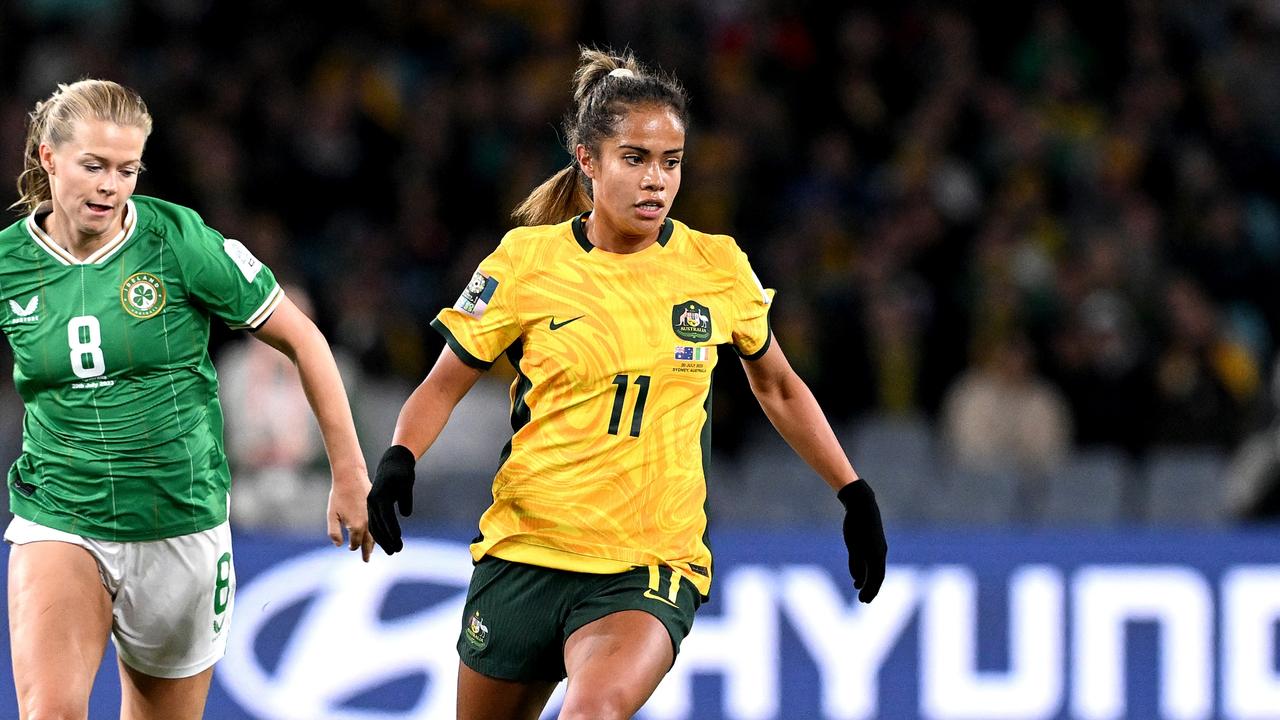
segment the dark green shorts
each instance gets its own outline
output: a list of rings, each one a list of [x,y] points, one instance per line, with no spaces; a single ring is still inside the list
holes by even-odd
[[[486,557],[474,567],[457,647],[462,662],[485,676],[514,681],[558,681],[566,677],[562,648],[570,635],[581,627],[607,615],[624,610],[642,610],[660,619],[670,635],[674,654],[689,631],[701,599],[696,587],[667,567],[637,567],[624,573],[603,575],[556,570]]]

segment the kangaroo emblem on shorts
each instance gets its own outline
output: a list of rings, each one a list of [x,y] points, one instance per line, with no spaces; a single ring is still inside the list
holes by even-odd
[[[465,631],[465,635],[469,643],[478,649],[482,649],[487,646],[489,634],[489,630],[482,620],[478,609],[470,617]]]

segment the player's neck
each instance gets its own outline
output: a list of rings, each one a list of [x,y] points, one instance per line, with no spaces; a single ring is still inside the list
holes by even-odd
[[[629,254],[638,252],[643,250],[656,242],[659,232],[634,236],[625,234],[610,225],[605,219],[597,217],[597,213],[593,213],[584,219],[584,228],[588,241],[595,247],[606,252],[618,254]]]
[[[84,260],[88,258],[110,240],[118,236],[124,227],[126,209],[101,233],[82,233],[65,214],[53,211],[38,220],[41,227],[53,241],[79,260]]]

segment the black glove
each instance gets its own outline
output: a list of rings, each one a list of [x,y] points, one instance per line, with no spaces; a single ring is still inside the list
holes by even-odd
[[[843,487],[836,495],[846,510],[843,526],[844,540],[848,550],[848,562],[855,589],[859,589],[859,600],[864,603],[870,603],[878,593],[885,577],[887,546],[882,521],[874,493],[864,478]]]
[[[367,501],[369,528],[375,541],[389,555],[403,549],[402,534],[395,507],[398,502],[400,514],[409,517],[412,511],[412,490],[415,479],[415,457],[411,451],[400,445],[393,445],[384,454],[379,462]]]

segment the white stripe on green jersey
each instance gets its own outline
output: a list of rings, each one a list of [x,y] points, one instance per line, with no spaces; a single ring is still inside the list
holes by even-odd
[[[238,242],[224,238],[188,208],[137,195],[128,204],[123,232],[81,262],[42,232],[36,219],[48,211],[47,206],[0,232],[0,326],[14,351],[14,383],[25,404],[23,452],[8,473],[10,508],[17,515],[43,525],[89,537],[121,541],[152,540],[203,531],[226,521],[230,477],[223,445],[223,425],[215,372],[208,351],[210,320],[215,316],[232,328],[258,328],[284,297],[273,275]]]

